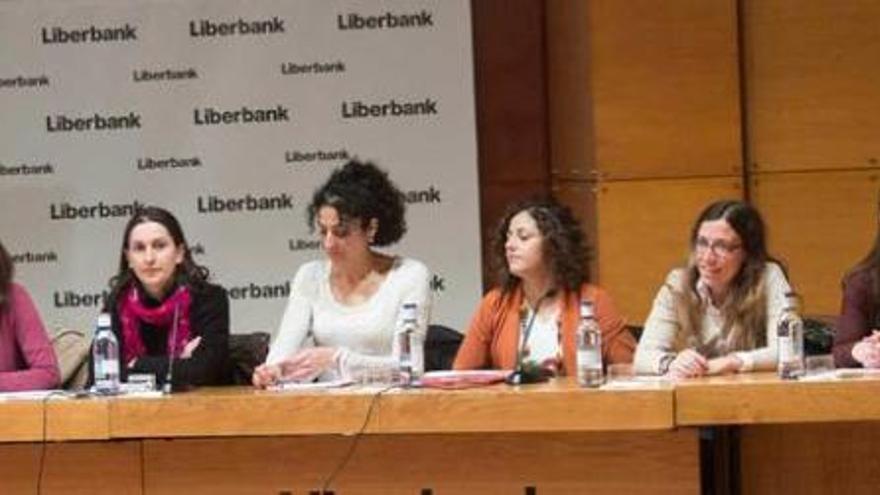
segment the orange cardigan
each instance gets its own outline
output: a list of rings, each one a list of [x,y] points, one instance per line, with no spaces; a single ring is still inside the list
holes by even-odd
[[[458,370],[488,368],[515,369],[520,336],[519,314],[523,299],[523,290],[519,285],[510,293],[504,294],[496,287],[483,298],[454,361],[453,368]],[[561,313],[562,353],[565,371],[568,376],[576,375],[575,331],[580,317],[579,312],[580,299],[585,298],[594,302],[597,320],[602,333],[602,346],[603,362],[607,364],[632,362],[636,341],[625,327],[624,321],[617,312],[610,298],[604,290],[592,285],[584,284],[579,292],[567,291],[563,294]]]

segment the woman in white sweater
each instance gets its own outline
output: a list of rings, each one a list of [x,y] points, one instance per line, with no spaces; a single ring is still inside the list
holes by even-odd
[[[373,249],[397,242],[406,231],[403,195],[382,170],[370,163],[351,161],[333,173],[326,183],[316,191],[308,210],[310,224],[318,230],[326,259],[305,263],[296,273],[286,309],[266,362],[255,370],[252,381],[256,387],[265,387],[280,381],[307,381],[315,378],[330,379],[338,377],[341,371],[393,366],[393,337],[402,304],[413,302],[418,305],[418,330],[424,336],[430,311],[429,273],[425,265],[415,260],[388,255]]]
[[[690,241],[691,253],[686,267],[672,270],[658,293],[636,350],[634,365],[637,372],[644,374],[668,374],[675,379],[716,374],[772,369],[776,364],[776,324],[782,312],[791,289],[781,265],[766,250],[764,223],[756,209],[741,201],[726,200],[712,203],[701,214],[693,226]]]

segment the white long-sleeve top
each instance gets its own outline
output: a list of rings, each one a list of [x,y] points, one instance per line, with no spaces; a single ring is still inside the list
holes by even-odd
[[[661,361],[665,356],[677,354],[681,349],[676,349],[676,335],[681,329],[675,306],[675,297],[673,291],[685,290],[682,286],[683,269],[675,269],[668,274],[666,281],[656,296],[635,353],[634,366],[636,372],[646,374],[659,374]],[[740,371],[763,370],[772,369],[777,363],[777,344],[776,327],[786,305],[786,294],[791,292],[791,288],[781,268],[776,263],[768,262],[765,267],[763,278],[765,286],[767,315],[766,328],[766,338],[767,346],[749,351],[741,351],[733,353],[743,362]],[[706,308],[702,318],[702,339],[705,344],[699,351],[707,357],[716,357],[723,354],[727,344],[721,336],[725,318],[723,313],[711,303],[707,296],[702,295]]]
[[[302,347],[313,345],[331,347],[341,350],[340,363],[351,369],[370,366],[394,365],[394,334],[402,304],[411,302],[418,303],[418,331],[425,340],[431,305],[430,274],[426,266],[420,262],[412,259],[397,257],[379,288],[367,302],[352,306],[339,303],[333,296],[329,282],[330,262],[326,260],[311,261],[301,266],[295,275],[287,305],[278,331],[267,357],[267,364],[274,364],[292,355]],[[322,375],[321,380],[336,378],[338,369]]]

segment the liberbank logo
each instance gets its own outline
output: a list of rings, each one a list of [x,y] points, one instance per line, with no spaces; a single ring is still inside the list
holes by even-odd
[[[127,23],[121,26],[99,27],[94,25],[84,28],[66,28],[55,26],[50,28],[42,27],[42,44],[90,43],[134,41],[138,39],[137,34],[137,28]]]
[[[335,162],[343,160],[348,160],[350,156],[347,150],[343,149],[337,150],[310,150],[306,151],[300,150],[289,150],[285,152],[285,163],[291,164],[298,163],[327,162]]]
[[[319,250],[321,247],[321,241],[313,239],[288,239],[288,249],[291,251],[310,251]]]
[[[43,175],[53,175],[55,170],[53,164],[47,162],[47,163],[33,165],[27,164],[22,164],[15,166],[7,166],[0,161],[0,176],[20,176]]]
[[[337,15],[337,24],[339,30],[359,30],[368,29],[372,30],[385,29],[412,28],[425,28],[434,26],[433,13],[426,10],[421,10],[420,12],[412,14],[403,14],[388,12],[378,15],[363,15],[356,13],[341,14]]]
[[[432,185],[430,185],[427,189],[411,190],[405,191],[403,194],[404,201],[408,204],[423,204],[442,203],[441,191]]]
[[[346,64],[339,60],[334,62],[320,62],[304,63],[287,62],[281,64],[281,75],[287,75],[325,74],[342,73],[346,71]]]
[[[197,79],[199,76],[195,68],[178,69],[150,70],[141,69],[132,71],[133,82],[171,81],[191,79]]]
[[[50,206],[50,220],[57,220],[105,219],[109,218],[130,217],[143,208],[145,205],[136,200],[130,203],[106,203],[102,201],[91,204],[72,204],[67,202],[53,203]]]
[[[227,287],[229,297],[234,300],[251,299],[283,299],[288,297],[290,293],[290,281],[280,284],[258,284],[251,282],[241,285]]]
[[[36,252],[26,251],[28,252],[14,253],[10,256],[13,263],[18,264],[31,264],[54,263],[58,261],[58,255],[54,251]]]
[[[142,171],[177,170],[188,168],[193,168],[202,167],[202,160],[197,156],[193,157],[187,158],[168,157],[164,158],[143,157],[137,159],[137,170]]]
[[[197,243],[193,244],[189,244],[187,247],[190,252],[193,256],[199,256],[204,255],[206,251],[204,247],[201,243]]]
[[[208,19],[192,20],[189,24],[190,28],[189,33],[191,37],[208,37],[244,35],[264,35],[286,33],[285,20],[273,15],[272,19],[252,20],[247,20],[240,18],[228,21],[215,21]]]
[[[212,195],[204,196],[198,196],[197,201],[197,211],[204,214],[213,213],[226,213],[248,211],[287,210],[294,208],[293,196],[286,193],[275,195],[259,196],[248,194],[242,197],[237,197],[225,198]]]
[[[437,274],[432,274],[429,284],[431,290],[436,293],[446,292],[446,278]]]
[[[274,107],[254,108],[244,106],[239,109],[233,110],[221,110],[210,107],[199,109],[194,109],[193,113],[194,125],[215,125],[248,124],[270,123],[277,122],[290,122],[289,109],[279,104]]]
[[[28,88],[48,86],[50,85],[50,81],[48,75],[32,76],[19,76],[14,77],[0,78],[0,88]]]
[[[82,292],[66,289],[53,291],[53,301],[55,308],[62,308],[99,307],[104,306],[104,302],[109,296],[109,292],[105,290],[101,292]]]
[[[360,100],[346,101],[341,104],[341,114],[344,119],[364,118],[404,117],[419,116],[434,116],[438,114],[437,101],[431,98],[425,98],[420,100],[408,101],[401,101],[394,99],[384,102],[377,103],[365,102]]]
[[[134,112],[130,112],[127,114],[107,115],[103,115],[96,113],[90,116],[70,116],[62,114],[57,114],[53,116],[46,116],[46,131],[50,133],[57,132],[76,132],[99,131],[109,131],[139,129],[141,128],[141,115]]]

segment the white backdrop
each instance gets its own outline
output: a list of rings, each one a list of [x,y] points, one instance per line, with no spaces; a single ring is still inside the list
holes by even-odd
[[[0,238],[16,260],[17,279],[29,289],[48,325],[90,329],[100,306],[98,297],[117,268],[122,231],[133,202],[166,206],[179,217],[198,261],[211,269],[214,279],[231,290],[233,332],[276,329],[285,301],[287,285],[300,263],[321,256],[304,218],[311,192],[350,156],[376,162],[416,201],[408,204],[408,236],[389,251],[421,259],[436,273],[434,321],[463,329],[480,295],[479,226],[470,15],[468,0],[409,1],[129,0],[0,0]],[[211,211],[218,200],[243,200],[244,211]],[[224,111],[226,123],[205,124]],[[263,202],[273,209],[246,208]]]

